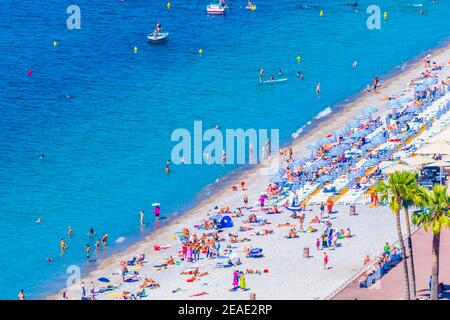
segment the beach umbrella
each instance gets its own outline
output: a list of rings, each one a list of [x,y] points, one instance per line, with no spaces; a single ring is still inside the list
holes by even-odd
[[[365,114],[359,114],[355,116],[354,119],[357,120],[368,120],[370,118],[369,115]]]
[[[427,78],[423,81],[423,85],[429,86],[435,84],[439,83],[438,82],[438,78],[434,77],[429,77],[431,78]]]
[[[334,140],[328,137],[323,137],[325,138],[321,138],[316,141],[316,143],[320,145],[332,143],[333,141]]]
[[[415,172],[417,169],[415,167],[408,165],[399,163],[395,163],[394,165],[387,169],[383,170],[386,174],[391,174],[398,171],[404,171]]]
[[[430,158],[425,156],[413,156],[415,157],[411,157],[403,159],[401,161],[406,164],[412,166],[420,166],[431,163],[434,160]]]
[[[444,141],[438,141],[432,143],[426,144],[417,150],[416,154],[431,154],[450,155],[450,145],[448,142]]]
[[[427,90],[426,86],[422,85],[418,85],[415,87],[415,91],[418,92],[423,92]]]
[[[333,180],[331,176],[327,175],[322,175],[324,176],[319,176],[321,177],[317,178],[316,182],[318,183],[322,183],[329,182]]]
[[[398,103],[408,103],[413,101],[414,100],[408,97],[402,97],[396,101],[400,102]]]
[[[351,137],[354,138],[359,138],[364,137],[369,133],[365,130],[359,130],[355,132],[354,132]]]
[[[153,207],[160,206],[160,203],[153,203],[152,205]]]
[[[379,110],[378,109],[374,107],[370,106],[371,107],[367,107],[363,109],[363,113],[370,114],[375,112]]]
[[[289,206],[291,207],[287,207],[287,209],[294,212],[296,211],[300,211],[303,210],[299,207]]]
[[[403,108],[403,105],[401,104],[397,101],[390,101],[386,103],[385,106],[386,109],[396,109]]]
[[[317,143],[312,143],[306,146],[306,148],[310,150],[316,150],[321,146],[317,145]]]
[[[450,166],[450,162],[443,160],[438,160],[436,161],[435,161],[429,164],[431,166],[445,167],[449,167]]]
[[[418,110],[420,110],[418,106],[409,106],[411,107],[407,107],[404,111],[404,113],[416,113],[420,111]]]

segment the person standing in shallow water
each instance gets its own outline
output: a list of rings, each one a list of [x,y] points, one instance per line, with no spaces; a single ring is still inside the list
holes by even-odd
[[[142,226],[146,225],[144,223],[144,212],[142,209],[140,212],[140,225]]]
[[[85,251],[86,257],[88,262],[92,261],[90,259],[90,245],[88,244],[86,244]]]
[[[67,234],[69,238],[71,238],[73,234],[73,231],[70,225],[68,226],[68,230]]]
[[[25,300],[24,289],[21,289],[18,295],[18,300]]]
[[[155,220],[158,221],[159,221],[160,211],[160,206],[155,206],[154,209]]]

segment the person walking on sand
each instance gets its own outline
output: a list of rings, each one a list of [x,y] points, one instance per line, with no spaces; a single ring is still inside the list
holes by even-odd
[[[324,218],[323,217],[323,215],[325,211],[325,206],[324,202],[321,202],[320,207],[320,219]]]
[[[329,197],[326,204],[327,208],[328,218],[329,218],[332,212],[334,203],[333,202],[332,198],[330,197]]]
[[[144,212],[142,209],[140,212],[140,226],[144,226],[145,225],[144,222]]]
[[[329,258],[326,252],[324,250],[324,254],[323,261],[324,269],[328,269]]]
[[[373,78],[373,92],[376,93],[377,93],[377,90],[379,82],[378,76],[375,76],[374,80]]]
[[[18,295],[18,300],[25,300],[25,298],[24,289],[21,289]]]
[[[316,247],[319,252],[320,249],[321,242],[320,238],[317,238],[316,243]]]

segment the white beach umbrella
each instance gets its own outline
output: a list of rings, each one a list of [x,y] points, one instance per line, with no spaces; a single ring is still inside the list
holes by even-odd
[[[160,206],[160,203],[153,203],[152,205],[153,207]]]
[[[426,144],[420,148],[418,149],[416,153],[421,154],[429,154],[450,155],[450,145],[448,142],[442,141],[437,141],[432,143]]]
[[[407,165],[405,164],[397,163],[392,166],[393,167],[388,168],[385,170],[383,171],[387,174],[391,174],[398,171],[404,171],[415,172],[418,170],[413,166]]]
[[[408,165],[413,166],[419,166],[423,165],[428,164],[434,161],[432,158],[425,156],[414,156],[416,157],[405,158],[407,159],[402,159],[401,161]]]
[[[450,162],[443,160],[439,160],[435,161],[429,164],[430,166],[445,167],[450,167]]]

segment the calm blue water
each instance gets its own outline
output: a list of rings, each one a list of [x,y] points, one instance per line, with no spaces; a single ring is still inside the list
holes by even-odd
[[[359,92],[376,74],[382,75],[429,48],[440,45],[449,38],[450,2],[425,0],[426,15],[420,16],[411,1],[360,1],[359,13],[341,4],[347,1],[302,1],[317,8],[299,9],[295,0],[255,0],[257,11],[242,10],[247,1],[232,1],[233,7],[225,17],[208,17],[205,13],[207,1],[171,1],[173,7],[167,11],[166,1],[127,0],[123,1],[72,1],[81,7],[81,30],[66,29],[66,8],[71,2],[53,0],[45,1],[0,1],[0,222],[0,298],[14,299],[19,289],[24,288],[29,298],[40,298],[64,285],[66,266],[78,263],[87,272],[83,250],[86,243],[94,244],[86,234],[92,226],[98,234],[108,233],[111,241],[109,252],[119,249],[112,241],[121,236],[126,237],[123,247],[152,230],[152,222],[142,231],[138,225],[140,208],[147,211],[147,220],[151,221],[151,202],[161,202],[163,214],[170,215],[182,211],[203,188],[231,170],[236,166],[176,166],[168,177],[163,167],[174,145],[169,138],[175,128],[192,128],[194,120],[202,120],[205,128],[218,125],[222,128],[280,128],[281,142],[287,142],[295,131],[323,110]],[[379,31],[366,29],[366,6],[377,2],[390,16]],[[169,42],[160,46],[149,45],[145,39],[158,19],[171,34]],[[258,83],[258,72],[263,65],[267,74],[276,74],[281,68],[290,79],[286,83],[265,86]],[[65,256],[59,256],[59,241],[66,233],[69,223],[75,232]],[[317,81],[323,86],[319,100],[314,92]],[[304,82],[294,78],[298,69],[305,75]],[[360,66],[355,70],[351,68],[352,60],[358,60]],[[323,8],[325,16],[319,17],[319,8]],[[56,261],[48,263],[45,257],[53,257]],[[299,54],[302,58],[300,65],[295,60]],[[34,223],[39,216],[44,223]],[[65,95],[73,95],[69,102]],[[203,55],[196,53],[202,47]]]

